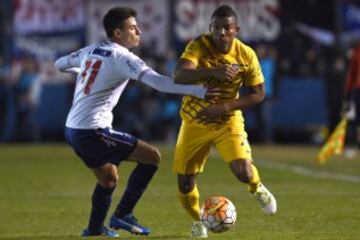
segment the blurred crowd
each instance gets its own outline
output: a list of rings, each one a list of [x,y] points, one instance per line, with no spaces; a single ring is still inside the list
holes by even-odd
[[[292,33],[282,39],[280,38],[277,44],[259,43],[251,43],[258,55],[266,81],[266,101],[255,109],[255,125],[253,129],[253,138],[260,141],[270,143],[274,141],[274,135],[271,120],[271,111],[273,103],[276,99],[279,82],[284,76],[301,77],[317,77],[326,83],[328,95],[329,112],[329,125],[332,129],[339,120],[346,70],[347,59],[345,52],[337,52],[317,44],[298,33]],[[74,87],[75,75],[57,73],[51,60],[38,60],[29,54],[24,54],[11,62],[6,64],[0,56],[0,98],[1,110],[0,129],[1,141],[7,142],[16,141],[38,141],[52,137],[42,134],[41,127],[37,123],[37,110],[41,96],[43,85],[67,84],[70,93]],[[121,102],[114,110],[115,119],[114,126],[125,130],[144,138],[171,142],[175,140],[180,121],[178,112],[181,102],[181,96],[160,93],[135,82],[131,82],[126,91]],[[145,46],[136,51],[149,65],[161,73],[171,76],[179,54],[169,49],[164,56],[158,56]],[[54,138],[62,139],[61,133],[55,133]],[[71,97],[66,104],[71,105]]]
[[[0,58],[0,142],[26,141],[59,140],[63,138],[62,133],[62,129],[55,129],[51,132],[43,131],[40,125],[39,115],[45,113],[39,111],[39,105],[43,104],[42,99],[44,87],[51,85],[66,86],[69,93],[73,93],[75,85],[76,76],[72,74],[64,74],[59,72],[55,69],[53,60],[45,60],[36,58],[30,54],[24,54],[9,63],[5,62],[1,55]],[[179,123],[179,120],[177,112],[180,106],[181,96],[160,93],[135,82],[130,82],[120,104],[114,110],[115,119],[114,124],[115,127],[124,129],[141,137],[151,139],[165,141],[163,140],[173,141],[176,136],[176,129]],[[155,56],[145,48],[135,50],[137,54],[141,55],[148,65],[160,72],[167,75],[171,75],[176,63],[176,53],[172,51],[168,51],[166,56]],[[68,97],[66,105],[69,110],[72,99]],[[58,106],[54,104],[53,108],[54,112]]]
[[[5,50],[0,48],[0,142],[32,141],[63,140],[63,126],[67,112],[71,105],[76,75],[62,74],[56,71],[53,65],[55,56],[39,58],[25,51],[5,60]],[[247,130],[251,133],[249,139],[270,144],[277,141],[276,130],[273,125],[273,109],[278,97],[281,80],[287,77],[303,79],[308,78],[317,79],[325,83],[328,118],[327,130],[331,131],[340,119],[341,106],[344,98],[344,88],[348,63],[350,46],[339,48],[324,45],[311,39],[291,26],[283,29],[277,40],[271,42],[267,41],[247,42],[257,53],[266,81],[266,101],[249,112],[254,116]],[[160,93],[133,81],[129,84],[119,104],[114,110],[114,127],[133,133],[141,138],[171,142],[175,141],[180,122],[178,112],[181,102],[181,96]],[[154,49],[162,43],[151,42],[142,46],[134,52],[144,59],[146,63],[160,73],[171,76],[180,53],[176,51],[177,47],[171,46],[161,54]],[[45,90],[54,86],[60,86],[66,94],[57,95]],[[51,115],[59,108],[63,109],[60,115]],[[57,98],[53,102],[43,99],[50,99]],[[50,121],[59,123],[50,125]],[[6,41],[4,37],[0,41]]]
[[[30,55],[25,54],[15,59],[10,63],[6,64],[0,56],[0,87],[1,117],[0,121],[1,125],[0,139],[2,142],[25,141],[41,141],[40,130],[38,124],[37,110],[41,100],[40,99],[44,84],[69,84],[70,89],[73,84],[73,77],[56,72],[52,60],[46,60],[40,61]]]

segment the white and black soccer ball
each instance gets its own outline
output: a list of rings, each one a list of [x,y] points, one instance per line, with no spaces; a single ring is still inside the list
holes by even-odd
[[[235,207],[233,203],[228,199],[224,197],[220,196],[216,196],[207,198],[201,208],[200,214],[200,218],[204,226],[209,230],[215,233],[219,233],[224,232],[228,230],[234,226],[236,221],[237,215]]]

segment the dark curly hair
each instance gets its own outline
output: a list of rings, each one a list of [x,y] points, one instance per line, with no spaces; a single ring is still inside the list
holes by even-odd
[[[137,13],[134,9],[127,7],[117,7],[110,9],[106,14],[103,19],[103,26],[106,33],[107,37],[112,37],[114,29],[119,28],[121,29],[123,27],[124,21],[130,17],[136,17]]]
[[[233,9],[230,6],[226,5],[221,5],[214,11],[211,17],[211,19],[215,18],[216,17],[234,17],[237,23],[237,15]]]

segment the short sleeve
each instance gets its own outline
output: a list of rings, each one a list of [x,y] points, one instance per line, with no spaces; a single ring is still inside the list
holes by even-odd
[[[254,51],[251,49],[249,52],[250,55],[249,68],[246,74],[245,85],[246,86],[254,86],[260,84],[264,82],[264,77],[261,70],[261,66],[260,65],[257,57]]]
[[[186,46],[185,50],[182,54],[180,58],[188,60],[192,62],[196,65],[198,65],[201,54],[201,49],[199,45],[199,41],[193,40]]]
[[[122,52],[116,56],[117,66],[116,65],[117,71],[116,71],[119,75],[119,77],[128,79],[139,80],[140,80],[146,71],[151,70],[142,59],[137,56],[129,51],[125,52]]]

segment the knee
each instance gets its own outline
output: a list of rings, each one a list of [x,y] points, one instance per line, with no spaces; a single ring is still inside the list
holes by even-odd
[[[117,184],[118,180],[118,176],[117,174],[114,174],[107,176],[98,183],[103,187],[108,189],[115,188]]]
[[[161,154],[159,150],[157,148],[153,147],[149,152],[149,156],[151,164],[158,166],[160,162],[161,158]]]

